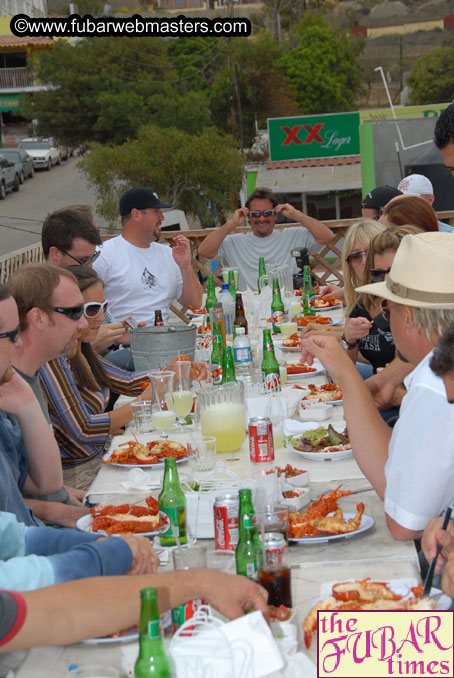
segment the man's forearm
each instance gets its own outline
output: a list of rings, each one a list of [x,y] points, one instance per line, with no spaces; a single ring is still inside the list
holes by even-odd
[[[47,494],[59,490],[63,484],[63,477],[59,449],[51,428],[45,419],[37,400],[22,409],[20,413],[16,415],[21,429],[23,443],[27,453],[29,470],[28,470],[29,478],[25,489],[28,494]]]
[[[303,226],[308,229],[313,236],[317,243],[322,244],[326,244],[330,242],[334,237],[333,231],[320,221],[313,218],[307,215],[300,211],[300,216],[298,216],[298,222]]]
[[[220,246],[224,240],[231,232],[232,225],[230,219],[221,227],[214,230],[203,240],[198,249],[198,254],[203,257],[209,259],[214,258],[217,254]]]
[[[193,306],[198,309],[202,303],[203,289],[191,265],[187,269],[180,269],[182,274],[183,282],[183,293],[178,301],[184,306]]]
[[[25,499],[25,503],[31,508],[36,517],[46,522],[52,522],[65,527],[76,527],[77,520],[83,516],[89,514],[89,508],[74,506],[57,502],[52,502],[33,499]]]

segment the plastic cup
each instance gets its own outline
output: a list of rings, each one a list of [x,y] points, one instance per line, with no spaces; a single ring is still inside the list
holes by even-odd
[[[196,544],[196,545],[184,547],[177,547],[172,552],[174,570],[186,570],[196,568],[205,568],[207,565],[206,546]]]
[[[188,457],[188,461],[191,469],[195,471],[207,471],[213,469],[216,464],[216,438],[213,436],[201,436],[193,436],[187,443]]]
[[[154,427],[152,423],[152,401],[139,401],[130,403],[133,415],[134,425],[135,431],[139,434],[147,433],[153,431]]]

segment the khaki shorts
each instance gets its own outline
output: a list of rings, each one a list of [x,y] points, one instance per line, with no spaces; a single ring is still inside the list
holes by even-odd
[[[99,458],[97,458],[67,469],[63,469],[64,484],[86,491],[96,476],[101,466],[101,462]]]

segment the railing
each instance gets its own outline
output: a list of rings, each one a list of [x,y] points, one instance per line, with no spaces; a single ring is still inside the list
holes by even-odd
[[[17,67],[13,68],[0,68],[0,91],[3,89],[20,89],[30,87],[35,87],[36,85],[33,74],[28,67]]]
[[[320,283],[324,284],[329,277],[331,281],[343,283],[342,273],[340,263],[341,251],[338,246],[339,242],[344,236],[349,226],[359,219],[350,219],[346,220],[324,221],[334,232],[334,238],[330,243],[324,246],[320,253],[314,255],[311,267]],[[22,266],[28,263],[39,263],[43,261],[43,255],[40,243],[36,243],[28,247],[0,256],[0,282],[5,283],[12,274]],[[184,235],[189,239],[191,244],[192,264],[195,270],[201,272],[206,275],[211,273],[211,267],[204,258],[200,262],[196,256],[199,245],[214,229],[200,229],[184,231]],[[437,212],[438,218],[454,225],[454,211]],[[171,240],[177,235],[182,235],[181,231],[162,232],[162,239]],[[286,224],[275,227],[279,229],[284,229],[298,224]],[[236,232],[247,232],[248,228],[239,228]],[[223,282],[215,275],[215,280],[220,286]],[[114,236],[105,236],[106,239]]]

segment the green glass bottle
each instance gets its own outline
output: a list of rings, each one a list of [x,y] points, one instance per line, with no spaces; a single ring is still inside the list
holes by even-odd
[[[305,264],[303,272],[303,286],[302,290],[303,306],[303,315],[308,316],[315,315],[316,313],[314,310],[312,305],[314,297],[314,290],[310,270],[310,266],[306,265]]]
[[[234,360],[232,347],[227,346],[223,348],[222,374],[222,384],[232,382],[236,382]]]
[[[261,550],[261,543],[254,522],[255,516],[252,503],[251,489],[241,489],[239,492],[239,509],[238,524],[239,534],[238,543],[235,552],[236,572],[251,579],[258,580],[257,556],[259,550]]]
[[[213,341],[211,357],[211,372],[212,382],[215,386],[221,384],[222,380],[222,370],[223,350],[223,346],[221,324],[218,322],[214,322],[213,327]]]
[[[261,367],[263,376],[263,380],[265,385],[265,389],[271,392],[277,392],[281,390],[280,383],[280,378],[279,365],[276,359],[270,330],[266,329],[263,332],[263,358]]]
[[[167,655],[164,646],[161,623],[157,600],[157,589],[149,587],[141,590],[141,609],[139,627],[139,654],[134,667],[134,678],[170,678],[174,675],[169,657]]]
[[[259,294],[261,291],[261,287],[268,285],[268,279],[264,279],[262,286],[260,283],[260,278],[265,275],[266,275],[266,271],[265,262],[263,257],[259,257],[259,269],[258,276],[257,289]]]
[[[176,540],[171,525],[176,526],[176,532],[181,544],[185,544],[187,540],[186,535],[186,503],[184,495],[180,487],[178,472],[176,466],[176,459],[167,457],[165,460],[165,466],[163,484],[162,490],[158,498],[159,510],[159,522],[160,544],[164,546],[172,546],[176,545]]]
[[[271,308],[272,321],[273,329],[273,333],[276,334],[281,333],[280,325],[285,319],[285,308],[281,296],[279,284],[279,280],[276,276],[273,280],[273,294]]]
[[[234,300],[236,299],[236,290],[235,275],[233,270],[229,270],[228,278],[229,286],[229,290]]]
[[[207,280],[207,293],[205,305],[206,311],[208,315],[210,310],[217,301],[215,290],[214,280],[213,275],[208,275]]]

